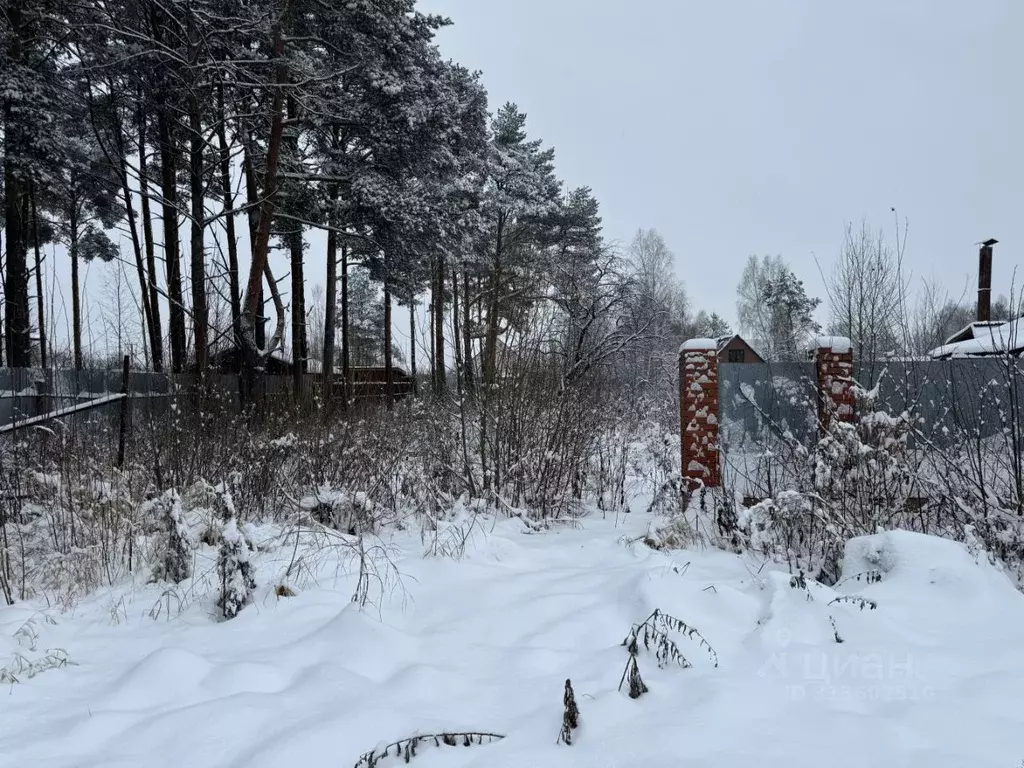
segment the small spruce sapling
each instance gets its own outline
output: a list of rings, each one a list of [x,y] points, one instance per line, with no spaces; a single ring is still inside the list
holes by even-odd
[[[248,602],[256,585],[250,560],[250,550],[245,538],[239,529],[236,518],[231,518],[223,527],[217,567],[221,582],[221,596],[218,604],[225,618],[229,619],[235,617]]]
[[[193,545],[185,518],[180,495],[173,489],[169,489],[156,499],[148,503],[153,512],[159,517],[163,528],[158,549],[158,560],[154,568],[154,578],[158,580],[164,579],[176,584],[191,577],[193,564]]]

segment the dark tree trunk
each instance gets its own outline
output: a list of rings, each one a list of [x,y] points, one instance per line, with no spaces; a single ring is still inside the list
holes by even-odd
[[[2,321],[2,313],[0,313],[0,361],[3,361],[3,351],[5,347],[3,329],[5,325]],[[3,273],[3,264],[0,262],[0,281],[4,286],[6,283],[6,277]],[[3,253],[2,247],[3,243],[3,239],[2,232],[0,232],[0,254]],[[0,305],[4,304],[3,303],[2,299],[0,299]]]
[[[496,375],[496,364],[497,344],[499,332],[500,297],[502,277],[503,217],[499,214],[495,255],[494,267],[490,282],[489,290],[483,360],[483,382],[488,388],[494,383]]]
[[[145,266],[143,259],[142,245],[140,241],[133,201],[128,179],[123,142],[118,138],[118,146],[119,174],[128,222],[140,291],[140,303],[149,344],[150,351],[154,350],[156,330],[153,325]]]
[[[341,319],[342,355],[342,372],[344,392],[344,398],[346,406],[351,397],[350,341],[349,326],[348,266],[348,250],[346,246],[342,246],[341,253]]]
[[[435,347],[434,317],[433,302],[431,299],[428,308],[428,330],[431,391],[436,393],[438,389],[437,384],[435,360],[436,362]],[[431,294],[433,294],[433,276],[435,268],[432,262],[431,267]]]
[[[294,222],[290,225],[296,229],[289,239],[290,244],[292,305],[292,349],[294,388],[297,397],[301,394],[307,369],[308,349],[305,296],[303,237],[303,225]],[[293,163],[298,161],[298,134],[292,129],[284,140],[286,153]],[[298,107],[290,95],[287,100],[287,116],[290,124],[298,121]]]
[[[31,197],[31,211],[33,226],[33,238],[35,269],[35,277],[37,300],[37,318],[40,354],[40,368],[47,369],[47,341],[45,329],[45,319],[40,236],[38,215],[34,191]]]
[[[250,245],[250,257],[253,259],[259,221],[259,192],[252,160],[247,145],[243,145],[243,170],[246,183],[246,200],[248,208],[249,241]],[[264,309],[266,303],[263,283],[261,279],[257,301],[258,312],[254,332],[254,338],[257,349],[264,350],[266,345],[266,335]],[[236,341],[240,346],[243,340],[236,330]]]
[[[391,349],[392,343],[392,334],[391,330],[392,312],[390,286],[389,280],[385,276],[383,284],[384,318],[384,360],[386,391],[386,401],[388,409],[392,408],[394,399],[393,384],[393,370]]]
[[[417,387],[416,339],[415,308],[415,296],[410,292],[409,303],[410,352],[410,374],[412,382],[412,393],[414,396],[418,394]]]
[[[252,392],[258,360],[258,348],[254,331],[256,324],[264,272],[268,264],[270,232],[276,204],[278,167],[284,130],[284,91],[289,79],[287,62],[284,57],[285,43],[284,27],[291,3],[286,2],[282,17],[274,27],[273,44],[275,62],[275,73],[271,112],[271,125],[268,145],[263,195],[253,247],[253,257],[247,282],[239,333],[242,340],[244,369],[248,392]]]
[[[474,391],[474,369],[472,353],[471,317],[470,312],[469,290],[470,288],[468,271],[464,261],[462,270],[463,290],[462,307],[463,311],[462,328],[462,335],[464,347],[463,353],[464,375],[464,384],[467,391],[471,393]]]
[[[322,374],[326,387],[333,381],[335,349],[335,336],[337,289],[337,235],[332,225],[327,234],[326,257],[326,284],[325,315]]]
[[[301,227],[299,230],[289,235],[290,245],[291,270],[292,314],[291,321],[294,392],[297,397],[302,393],[307,356],[303,256],[303,239]]]
[[[453,267],[451,273],[451,284],[452,288],[451,305],[453,324],[453,345],[456,380],[459,385],[459,393],[462,394],[462,380],[464,376],[461,341],[460,303],[460,295],[459,282],[457,270]],[[461,299],[465,303],[464,295]]]
[[[200,382],[206,376],[208,363],[209,340],[208,336],[209,324],[206,287],[205,250],[204,237],[205,233],[204,190],[203,179],[204,167],[203,154],[204,144],[199,103],[196,94],[190,95],[189,126],[189,140],[191,217],[190,235],[192,304],[196,372]]]
[[[432,304],[434,312],[434,354],[435,386],[438,393],[442,392],[446,387],[445,344],[444,337],[444,303],[445,261],[442,254],[438,253],[436,260],[436,268],[433,280],[433,291]]]
[[[4,172],[5,200],[6,265],[5,294],[5,320],[7,359],[9,367],[25,368],[31,366],[30,327],[27,263],[28,229],[27,215],[27,185],[10,160],[22,155],[23,133],[28,127],[19,124],[12,114],[12,105],[9,98],[4,100],[5,152],[6,161]],[[7,19],[11,31],[8,44],[8,56],[13,62],[23,63],[23,11],[18,5],[12,4],[7,11]]]
[[[179,248],[177,205],[178,198],[176,181],[177,153],[171,137],[169,118],[162,110],[158,115],[159,148],[161,160],[161,184],[165,263],[166,267],[169,305],[171,354],[171,370],[179,374],[183,369],[186,353],[186,337]]]
[[[223,84],[218,86],[218,99],[217,132],[219,144],[221,184],[223,188],[224,202],[223,206],[228,252],[229,291],[232,317],[232,329],[237,328],[241,313],[241,298],[240,293],[238,252],[234,216],[234,197],[231,182],[231,168],[230,149],[228,145],[226,131],[226,116],[224,103]]]
[[[69,255],[71,263],[72,323],[72,336],[74,369],[79,372],[83,367],[83,358],[81,332],[81,308],[78,247],[78,228],[77,205],[73,204],[71,208],[71,214],[68,221],[70,233],[69,244]],[[72,172],[71,186],[74,187],[74,173]]]
[[[143,246],[139,237],[137,218],[129,182],[125,129],[119,112],[115,111],[113,115],[112,133],[115,150],[113,156],[108,150],[100,134],[96,129],[95,117],[92,113],[94,106],[90,97],[90,110],[93,123],[94,135],[109,164],[116,170],[124,203],[140,290],[139,303],[141,308],[146,341],[143,345],[144,356],[148,357],[152,351],[154,334],[145,264],[143,257]],[[111,92],[116,92],[116,84],[112,81],[107,81]],[[140,143],[140,154],[144,149]],[[141,186],[144,195],[146,190]]]
[[[149,191],[147,164],[146,118],[142,105],[143,101],[140,96],[140,105],[137,116],[138,126],[139,168],[141,200],[141,213],[143,229],[151,321],[151,342],[152,364],[154,372],[163,372],[163,338],[156,265],[155,249]]]

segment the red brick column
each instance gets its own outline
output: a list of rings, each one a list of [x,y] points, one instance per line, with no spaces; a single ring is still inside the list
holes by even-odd
[[[854,420],[855,397],[853,390],[853,359],[852,346],[849,339],[841,337],[818,337],[813,348],[817,376],[819,429],[823,432],[827,429],[833,416],[841,421],[850,422]]]
[[[679,366],[681,445],[682,475],[692,489],[701,486],[715,487],[721,484],[719,449],[719,408],[717,343],[711,339],[694,339],[684,343],[680,351]]]

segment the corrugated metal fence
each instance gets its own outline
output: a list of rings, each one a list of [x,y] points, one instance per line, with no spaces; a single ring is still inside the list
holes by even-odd
[[[896,415],[907,412],[915,423],[911,439],[947,446],[966,439],[986,439],[997,435],[1014,423],[1024,431],[1024,361],[993,358],[930,361],[854,362],[855,384],[875,397],[876,409]],[[735,481],[757,465],[760,474],[788,433],[805,446],[813,445],[818,435],[815,364],[809,362],[744,364],[719,363],[720,442],[724,472]]]

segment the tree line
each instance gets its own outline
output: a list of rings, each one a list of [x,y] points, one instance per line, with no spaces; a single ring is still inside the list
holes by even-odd
[[[809,294],[803,281],[781,255],[749,257],[737,287],[737,312],[740,328],[768,360],[803,360],[805,343],[814,335],[822,332],[851,338],[856,360],[879,361],[894,358],[921,358],[976,319],[976,305],[969,290],[960,296],[951,295],[940,279],[924,279],[917,284],[905,261],[906,227],[896,233],[895,244],[890,243],[882,229],[873,228],[866,220],[857,225],[847,224],[837,256],[827,266],[819,264],[826,301]],[[991,315],[994,320],[1009,321],[1024,314],[1024,295],[1001,294],[992,302]],[[819,308],[826,310],[820,322]]]
[[[666,278],[673,258],[656,232],[641,232],[626,256],[604,241],[598,201],[588,187],[567,189],[554,172],[554,150],[528,134],[526,115],[511,102],[490,113],[481,75],[442,57],[434,35],[450,21],[418,11],[414,0],[280,0],[258,4],[237,0],[4,0],[0,17],[0,97],[2,101],[3,349],[11,368],[48,364],[42,246],[61,243],[70,259],[72,365],[84,366],[81,264],[121,260],[133,275],[146,365],[154,371],[206,373],[216,350],[237,348],[250,375],[287,339],[297,388],[312,359],[338,363],[344,374],[377,328],[382,364],[391,371],[395,305],[409,310],[413,368],[417,344],[428,349],[434,386],[443,389],[452,366],[468,386],[493,384],[508,339],[543,326],[538,342],[569,382],[663,332],[668,321],[723,324],[720,318],[690,317],[679,282]],[[305,259],[312,230],[326,234],[324,275],[307,275]],[[429,308],[429,339],[416,339],[415,306],[424,296]],[[271,271],[269,254],[275,247],[288,256],[288,284]],[[306,281],[323,282],[313,322],[305,305]],[[268,334],[264,320],[270,306],[277,321]],[[121,249],[110,237],[116,230],[128,245]]]
[[[145,365],[153,371],[207,373],[215,352],[236,348],[245,371],[254,375],[273,351],[284,351],[300,389],[311,360],[321,360],[326,373],[375,360],[391,371],[396,307],[409,311],[410,364],[415,370],[417,346],[426,350],[434,388],[444,389],[452,372],[469,388],[494,385],[509,345],[529,338],[568,383],[614,361],[664,367],[680,337],[728,334],[730,326],[718,315],[695,311],[672,272],[672,256],[658,232],[641,230],[623,254],[604,239],[598,200],[587,186],[569,190],[556,174],[553,149],[528,133],[526,115],[512,102],[490,111],[481,75],[441,56],[434,36],[450,21],[418,11],[414,0],[280,0],[259,4],[238,0],[4,0],[0,5],[0,91],[3,329],[0,340],[7,366],[22,368],[49,362],[43,246],[61,244],[70,258],[70,364],[84,367],[81,265],[90,261],[118,261],[133,274]],[[852,229],[829,290],[832,329],[860,338],[875,350],[920,347],[941,318],[919,318],[915,343],[893,344],[898,317],[907,318],[904,278],[886,245]],[[739,328],[761,343],[766,356],[782,360],[799,354],[800,340],[815,330],[818,304],[780,257],[751,259],[740,283],[738,309]],[[324,274],[306,274],[312,232],[324,233]],[[288,257],[288,275],[274,275],[269,257],[274,248]],[[428,338],[417,338],[416,306],[428,306]],[[324,286],[312,307],[305,306],[307,281]],[[949,326],[964,313],[935,308]]]

